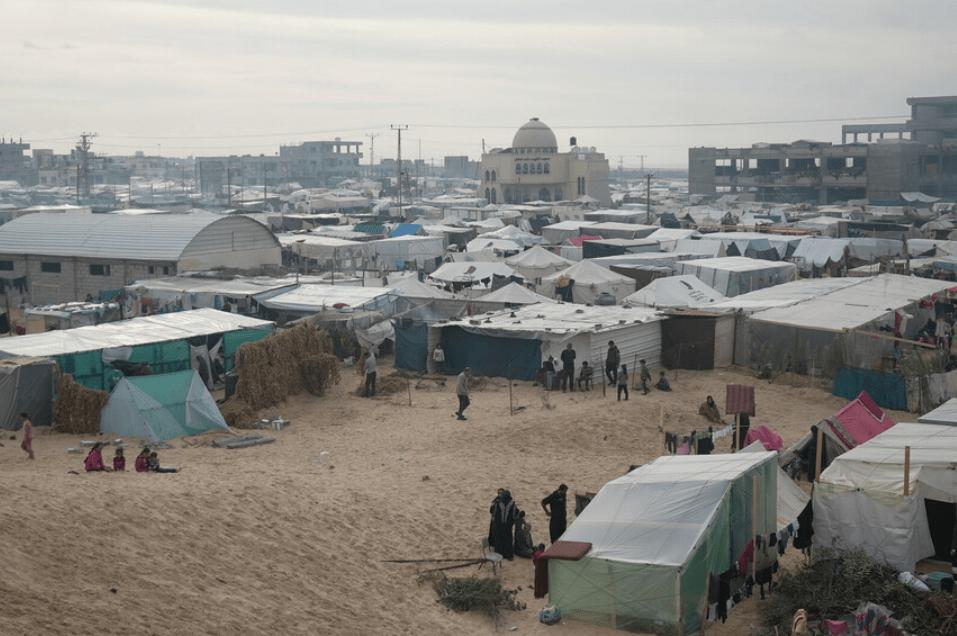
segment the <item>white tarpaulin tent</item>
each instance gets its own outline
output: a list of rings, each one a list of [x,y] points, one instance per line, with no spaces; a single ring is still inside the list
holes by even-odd
[[[565,278],[573,282],[571,293],[572,302],[580,304],[594,303],[602,293],[607,293],[614,297],[615,303],[619,303],[627,296],[635,291],[635,280],[631,278],[621,275],[588,260],[583,260],[557,273],[544,278],[538,288],[538,292],[546,296],[555,297],[558,293],[560,278]]]
[[[476,298],[477,301],[486,302],[500,302],[509,305],[525,305],[543,302],[546,303],[553,303],[556,301],[540,295],[513,281],[507,285],[489,293]]]
[[[679,275],[670,277],[657,278],[645,287],[626,297],[623,304],[627,306],[646,306],[662,308],[702,308],[724,299],[723,295],[711,288],[694,276],[690,275]]]
[[[195,370],[189,370],[167,374],[125,377],[115,386],[106,405],[101,411],[100,432],[105,434],[144,439],[154,443],[179,437],[193,435],[213,430],[230,430],[213,398]]]
[[[540,246],[535,246],[519,254],[507,258],[504,262],[528,280],[534,280],[546,277],[571,266],[573,262],[558,255]]]
[[[901,571],[913,571],[917,561],[936,554],[931,528],[936,520],[929,519],[925,499],[950,504],[957,503],[957,479],[954,468],[957,451],[957,428],[947,425],[899,423],[868,441],[837,457],[820,476],[813,498],[815,546],[860,547],[872,556]],[[910,448],[908,494],[904,494],[905,446]],[[945,551],[949,549],[952,521],[946,531]]]
[[[564,533],[560,541],[591,543],[591,549],[578,561],[548,559],[548,588],[551,602],[567,617],[634,632],[683,635],[699,633],[708,597],[709,577],[726,571],[742,555],[755,534],[776,532],[776,452],[761,451],[728,455],[678,455],[661,457],[606,484]]]
[[[777,529],[782,530],[795,521],[810,501],[810,497],[778,465],[777,472],[777,506],[776,511]],[[766,449],[760,441],[756,441],[741,450],[741,452],[764,452]]]
[[[794,281],[797,277],[797,267],[792,263],[769,261],[739,256],[731,257],[679,261],[675,265],[676,271],[681,274],[692,274],[719,292],[727,296],[733,296],[784,283]]]
[[[513,225],[508,225],[503,228],[490,232],[483,233],[478,236],[479,239],[502,239],[512,241],[525,248],[544,243],[545,239],[543,237],[524,231]]]

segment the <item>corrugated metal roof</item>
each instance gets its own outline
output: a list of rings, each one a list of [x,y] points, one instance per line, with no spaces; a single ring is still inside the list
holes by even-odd
[[[119,259],[173,261],[178,260],[185,249],[201,230],[216,222],[249,224],[261,231],[261,226],[248,219],[210,214],[128,215],[112,214],[72,214],[38,213],[24,216],[0,226],[0,254],[41,256],[92,257]]]

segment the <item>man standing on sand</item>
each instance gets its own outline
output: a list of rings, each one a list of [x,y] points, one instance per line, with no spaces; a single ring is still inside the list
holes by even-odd
[[[620,355],[618,349],[613,340],[608,342],[608,350],[605,362],[605,374],[609,381],[609,386],[615,386],[617,382],[618,365],[620,364]]]
[[[641,386],[643,393],[647,395],[650,391],[649,384],[652,378],[651,374],[647,367],[644,359],[639,361],[640,365],[640,369],[639,370]]]
[[[458,420],[462,421],[467,420],[463,413],[470,404],[469,393],[469,381],[471,377],[471,367],[467,367],[457,376],[456,391],[459,403],[459,409],[455,414]]]
[[[369,398],[374,397],[375,393],[375,389],[377,372],[376,359],[372,350],[369,350],[368,355],[364,363],[365,381],[364,397]]]
[[[564,393],[567,388],[574,391],[575,383],[575,365],[576,353],[571,342],[569,342],[560,357],[562,364],[562,373],[561,388]]]
[[[566,496],[568,488],[566,484],[561,484],[559,488],[541,501],[542,508],[550,519],[549,529],[551,543],[555,543],[565,531],[567,526],[566,509]]]

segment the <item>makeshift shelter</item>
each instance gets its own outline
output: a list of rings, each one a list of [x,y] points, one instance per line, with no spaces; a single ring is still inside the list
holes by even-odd
[[[558,255],[540,246],[535,246],[519,254],[506,258],[505,263],[528,280],[533,281],[541,279],[571,266],[573,262]]]
[[[108,390],[114,386],[116,370],[111,365],[111,361],[147,362],[155,375],[190,369],[194,355],[190,346],[200,341],[204,347],[214,347],[220,340],[227,369],[237,348],[247,342],[257,341],[269,335],[274,327],[272,322],[211,309],[198,309],[136,318],[129,320],[67,330],[59,330],[0,340],[0,358],[27,357],[49,357],[54,359],[62,372],[72,374],[76,382],[93,389]]]
[[[557,273],[544,278],[537,291],[543,295],[550,297],[562,296],[563,300],[581,304],[618,304],[636,289],[634,279],[621,275],[587,260],[583,260]],[[610,299],[605,303],[599,300],[602,295]]]
[[[501,262],[492,262],[476,261],[474,262],[458,262],[446,263],[432,273],[428,278],[438,283],[449,284],[455,287],[465,287],[480,284],[490,288],[493,276],[511,277],[515,275],[515,270]]]
[[[797,267],[792,263],[778,262],[738,256],[730,256],[722,258],[699,259],[674,263],[678,274],[692,274],[725,296],[732,296],[792,281],[797,278]]]
[[[778,530],[784,530],[787,526],[792,524],[804,510],[811,499],[795,481],[790,478],[779,466],[777,472],[777,502],[776,513]],[[763,452],[767,450],[761,442],[755,442],[744,447],[740,452]]]
[[[16,431],[22,428],[20,413],[25,412],[29,414],[34,425],[50,425],[52,421],[52,409],[55,363],[52,359],[12,358],[0,361],[0,429]]]
[[[284,322],[324,311],[343,311],[348,312],[362,310],[377,311],[389,314],[394,313],[395,302],[400,293],[393,287],[364,287],[349,285],[305,284],[292,289],[286,288],[261,293],[252,298],[265,310],[266,315],[280,322]]]
[[[526,232],[513,225],[508,225],[503,228],[490,232],[483,233],[478,236],[479,239],[502,239],[513,242],[525,248],[544,243],[545,239],[541,236]]]
[[[554,245],[558,245],[571,238],[577,237],[581,235],[582,229],[594,224],[594,222],[588,221],[564,221],[544,227],[541,230],[542,235],[548,244]]]
[[[702,308],[724,299],[722,294],[709,287],[695,276],[689,275],[680,275],[655,279],[650,284],[625,298],[623,302],[626,306],[632,306],[641,305],[662,308]]]
[[[408,235],[373,241],[368,244],[375,255],[377,266],[389,270],[416,269],[423,269],[427,272],[434,270],[440,263],[445,250],[445,239],[441,236],[417,236]]]
[[[477,311],[484,311],[487,303],[501,303],[503,307],[510,307],[540,303],[554,303],[556,301],[536,293],[521,285],[515,282],[512,282],[507,285],[489,293],[481,296],[474,299],[473,303],[474,307]]]
[[[549,600],[567,617],[609,627],[644,633],[682,635],[699,633],[708,606],[709,579],[729,570],[745,552],[755,535],[776,532],[777,473],[773,451],[718,455],[678,455],[661,457],[606,484],[540,561],[538,567],[547,567]],[[546,558],[563,542],[583,542],[591,546],[583,557],[575,561]],[[536,584],[536,597],[543,592]]]
[[[957,428],[943,425],[900,423],[838,457],[821,475],[815,489],[813,504],[815,549],[834,546],[861,548],[871,556],[900,571],[913,571],[919,560],[930,557],[950,562],[951,535],[954,527],[957,483],[954,478],[954,459],[957,455]]]
[[[839,456],[896,425],[871,398],[866,392],[861,392],[858,396],[834,415],[819,422],[809,433],[783,453],[780,459],[782,466],[797,461],[811,481],[814,477],[818,440],[819,436],[823,438],[821,469],[825,469]]]
[[[445,321],[434,326],[440,330],[448,373],[457,373],[467,366],[484,375],[534,381],[543,361],[551,354],[557,361],[567,344],[571,343],[577,354],[576,369],[586,360],[597,369],[602,369],[608,342],[612,339],[619,349],[622,361],[634,369],[637,359],[646,359],[648,366],[653,368],[661,364],[661,317],[653,310],[645,308],[589,307],[566,303],[541,303],[484,315],[467,320]]]
[[[497,254],[504,256],[511,256],[521,252],[524,249],[522,245],[512,240],[492,238],[481,236],[468,242],[466,246],[466,252],[472,252],[490,250]]]
[[[170,374],[126,377],[115,386],[106,405],[101,411],[100,432],[109,435],[146,439],[152,443],[206,432],[212,430],[230,430],[219,409],[196,370],[190,370]]]

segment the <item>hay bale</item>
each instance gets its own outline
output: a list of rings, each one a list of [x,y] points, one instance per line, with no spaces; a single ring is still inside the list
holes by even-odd
[[[232,428],[243,429],[252,429],[257,428],[259,420],[254,410],[245,402],[238,398],[234,395],[224,402],[218,405],[226,423]]]
[[[407,379],[398,375],[388,375],[390,376],[377,377],[376,388],[376,395],[388,395],[407,391],[408,383]],[[364,376],[354,391],[354,394],[360,397],[364,396],[365,384]]]
[[[57,398],[53,404],[53,430],[70,434],[99,434],[99,425],[101,417],[101,411],[108,401],[109,393],[85,387],[74,380],[72,375],[62,373],[57,369],[55,378],[57,394]]]
[[[294,328],[270,336],[257,342],[243,344],[236,353],[236,367],[239,373],[235,395],[256,411],[279,404],[288,397],[312,389],[324,393],[325,389],[339,381],[339,363],[331,353],[331,344],[324,332],[318,332],[307,324],[300,324]],[[313,373],[317,369],[319,373],[318,381]]]

